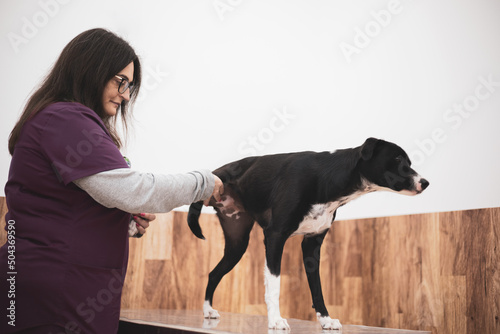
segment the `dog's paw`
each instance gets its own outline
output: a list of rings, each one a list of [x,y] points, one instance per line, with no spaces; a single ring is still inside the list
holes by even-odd
[[[273,319],[269,319],[268,326],[269,329],[282,330],[290,330],[290,327],[286,319],[284,319],[280,317],[276,317]]]
[[[207,302],[203,305],[204,318],[209,319],[219,319],[220,317],[220,316],[217,310],[213,309],[209,303]]]
[[[219,319],[220,317],[220,316],[217,310],[211,310],[207,312],[204,312],[204,318],[209,319]]]
[[[341,330],[342,326],[339,320],[337,319],[332,319],[328,316],[324,317],[319,313],[317,313],[317,317],[322,327],[322,329],[327,330]]]

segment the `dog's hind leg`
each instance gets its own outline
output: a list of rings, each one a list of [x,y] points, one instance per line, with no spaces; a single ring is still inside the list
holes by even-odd
[[[225,241],[225,248],[223,257],[215,268],[210,272],[205,297],[205,301],[203,309],[205,318],[220,318],[219,312],[212,308],[214,292],[224,275],[231,271],[240,260],[245,252],[248,246],[250,232],[254,223],[254,219],[244,212],[233,215],[227,215],[218,211],[218,216],[224,233]]]
[[[305,236],[302,242],[303,260],[306,273],[313,301],[313,307],[316,311],[317,317],[323,329],[341,329],[342,327],[338,319],[331,319],[326,308],[323,297],[319,271],[320,261],[320,252],[321,246],[328,230],[324,232],[317,235]]]

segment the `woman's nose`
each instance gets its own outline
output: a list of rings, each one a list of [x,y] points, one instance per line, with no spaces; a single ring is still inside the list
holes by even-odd
[[[130,89],[128,86],[127,89],[122,93],[120,93],[120,96],[126,100],[128,102],[130,99]]]

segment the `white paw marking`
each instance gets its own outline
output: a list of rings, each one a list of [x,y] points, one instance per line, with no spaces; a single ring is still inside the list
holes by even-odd
[[[217,310],[213,309],[209,302],[207,301],[204,302],[203,308],[204,318],[209,319],[219,319],[220,317],[220,316]]]
[[[268,313],[268,329],[285,330],[291,329],[286,320],[281,317],[280,312],[279,306],[280,284],[280,276],[276,276],[271,274],[267,265],[267,260],[266,263],[264,272],[265,280],[265,299],[267,307]]]
[[[269,319],[268,326],[269,329],[284,330],[289,330],[290,328],[290,327],[286,320],[280,317],[276,317],[273,319]]]
[[[317,313],[317,317],[323,329],[337,330],[341,330],[342,328],[342,326],[339,320],[337,319],[332,319],[328,316],[324,317],[322,317],[320,313]]]

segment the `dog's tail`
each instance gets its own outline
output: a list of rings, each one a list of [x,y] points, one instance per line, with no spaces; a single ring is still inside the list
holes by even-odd
[[[205,241],[205,237],[203,236],[201,228],[199,223],[199,219],[203,205],[203,201],[199,201],[201,202],[192,203],[189,208],[187,220],[188,220],[188,224],[191,230],[195,236]]]

